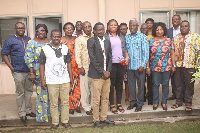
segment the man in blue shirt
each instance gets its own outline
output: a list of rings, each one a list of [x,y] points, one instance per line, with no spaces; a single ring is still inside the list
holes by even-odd
[[[137,20],[134,18],[129,21],[129,29],[131,33],[129,34],[125,37],[126,45],[128,51],[129,57],[129,63],[127,67],[128,84],[130,99],[130,104],[127,109],[130,110],[136,107],[135,111],[137,112],[142,110],[142,107],[144,103],[144,92],[145,76],[145,72],[146,64],[149,58],[149,46],[147,36],[142,33],[138,32],[138,25],[139,27]],[[137,79],[138,87],[138,101],[136,98],[136,81]]]
[[[15,25],[16,35],[14,35],[5,40],[4,47],[3,46],[2,56],[5,62],[10,69],[12,73],[15,82],[16,90],[16,98],[18,110],[20,112],[18,112],[20,117],[23,122],[27,122],[28,121],[26,116],[36,117],[35,116],[35,115],[31,110],[32,105],[31,104],[31,98],[33,91],[33,83],[27,79],[30,77],[29,69],[25,63],[24,57],[25,53],[25,49],[27,44],[30,39],[30,37],[24,36],[25,31],[25,27],[24,23],[20,22],[17,22]],[[8,57],[8,55],[10,55],[11,63]]]

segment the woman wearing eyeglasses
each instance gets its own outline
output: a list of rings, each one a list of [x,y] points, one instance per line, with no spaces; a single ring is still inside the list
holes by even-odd
[[[50,117],[50,108],[49,104],[48,95],[47,89],[42,89],[40,82],[40,76],[39,69],[40,65],[38,61],[42,47],[45,45],[47,45],[50,41],[47,37],[48,30],[46,25],[44,24],[38,24],[35,29],[36,31],[35,38],[29,42],[26,48],[25,59],[25,61],[30,70],[30,75],[31,75],[30,79],[36,86],[36,121],[39,122],[48,122]]]
[[[65,36],[64,36],[61,38],[62,44],[67,45],[68,48],[70,52],[72,61],[71,60],[72,70],[74,84],[71,87],[69,94],[70,111],[70,114],[74,114],[74,110],[76,110],[76,112],[81,113],[81,104],[80,100],[81,96],[80,88],[80,84],[79,69],[77,64],[75,60],[75,41],[76,37],[72,35],[75,29],[74,25],[70,22],[67,22],[63,27],[64,33],[65,31]]]

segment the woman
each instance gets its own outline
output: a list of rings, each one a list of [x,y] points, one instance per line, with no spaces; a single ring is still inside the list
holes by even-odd
[[[124,112],[125,111],[122,106],[121,103],[122,96],[123,90],[123,83],[125,71],[125,68],[119,63],[123,60],[125,60],[125,65],[127,65],[129,60],[128,54],[126,49],[124,37],[120,34],[119,29],[119,27],[117,22],[115,19],[111,19],[107,24],[107,33],[105,36],[105,38],[109,39],[111,44],[112,52],[112,70],[110,76],[111,74],[111,83],[109,100],[110,102],[110,109],[112,113],[117,114],[118,114],[118,109],[120,112]],[[114,99],[114,88],[116,89],[116,94],[117,108],[116,110]]]
[[[125,95],[126,93],[125,97],[125,101],[126,105],[129,105],[130,104],[129,97],[128,80],[127,82],[127,69],[125,68],[124,82],[125,86]],[[120,29],[120,34],[124,36],[125,37],[127,33],[128,28],[126,23],[121,23],[119,27]]]
[[[147,63],[147,67],[146,72],[147,70],[147,75],[150,75],[151,71],[152,71],[153,94],[153,110],[156,110],[158,106],[159,102],[159,87],[161,83],[162,85],[162,101],[161,103],[163,110],[167,110],[167,101],[169,90],[169,82],[171,71],[171,69],[173,74],[176,70],[175,65],[174,45],[171,42],[170,38],[166,38],[165,36],[167,35],[167,29],[165,24],[161,22],[157,22],[159,23],[155,23],[152,30],[152,36],[153,34],[154,38],[150,39],[150,56],[149,63]]]
[[[62,44],[67,45],[69,50],[70,50],[71,57],[72,59],[71,63],[72,67],[72,71],[74,83],[70,90],[69,95],[70,110],[70,114],[74,114],[74,110],[75,110],[79,113],[81,113],[81,104],[80,100],[81,96],[80,88],[80,84],[79,69],[77,64],[75,60],[75,41],[76,37],[72,35],[75,29],[74,25],[70,22],[67,22],[63,27],[64,33],[65,31],[65,36],[64,36],[61,38]]]
[[[48,122],[50,117],[50,108],[48,98],[48,94],[47,90],[42,89],[40,82],[40,76],[39,69],[40,65],[38,61],[42,47],[50,42],[50,40],[46,38],[48,33],[47,26],[44,24],[38,24],[35,29],[36,31],[36,35],[34,39],[29,42],[26,49],[25,60],[26,63],[30,70],[31,78],[30,80],[34,83],[36,83],[36,121],[39,122]]]

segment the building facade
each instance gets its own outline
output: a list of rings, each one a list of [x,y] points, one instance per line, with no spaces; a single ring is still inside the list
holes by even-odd
[[[171,27],[171,17],[175,14],[179,14],[183,20],[188,20],[191,24],[191,31],[195,32],[200,33],[200,0],[150,0],[89,0],[0,0],[0,50],[2,49],[5,39],[14,34],[15,34],[14,25],[16,22],[21,21],[25,23],[26,27],[26,34],[32,38],[34,37],[35,33],[35,26],[40,23],[44,23],[47,24],[49,30],[48,37],[49,38],[51,29],[58,29],[62,30],[62,26],[69,21],[73,23],[79,20],[82,21],[90,21],[93,25],[97,22],[101,22],[105,24],[111,19],[116,19],[119,24],[123,22],[128,23],[131,18],[137,18],[140,24],[144,23],[147,18],[153,18],[156,22],[160,21],[165,22],[168,28]],[[2,60],[0,60],[0,94],[14,94],[15,92],[14,80],[13,79],[10,70]]]

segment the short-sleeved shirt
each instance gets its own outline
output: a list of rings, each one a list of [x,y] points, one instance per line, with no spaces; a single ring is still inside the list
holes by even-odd
[[[174,47],[172,43],[171,44],[171,39],[169,38],[164,39],[166,40],[159,41],[153,39],[153,38],[151,39],[150,40],[150,46],[149,44],[150,50],[150,61],[149,59],[150,67],[151,71],[161,72],[170,71],[172,66],[172,60],[170,54],[171,50],[174,50]]]
[[[197,53],[200,49],[200,39],[198,34],[190,32],[191,33],[187,34],[184,38],[180,33],[173,38],[173,43],[175,47],[175,57],[176,65],[177,67],[194,68],[196,64],[197,60]]]
[[[40,64],[45,64],[45,69],[46,83],[49,84],[61,84],[70,82],[67,66],[66,62],[71,62],[71,56],[67,46],[61,44],[58,49],[57,49],[50,44],[46,44],[48,45],[43,46],[40,54],[39,61]]]
[[[11,61],[11,65],[13,66],[14,70],[14,72],[22,73],[26,73],[29,72],[29,69],[26,64],[24,59],[26,46],[27,46],[28,42],[31,38],[26,36],[25,36],[22,38],[20,38],[15,35],[12,36],[5,40],[4,46],[3,48],[2,55],[10,55]]]

